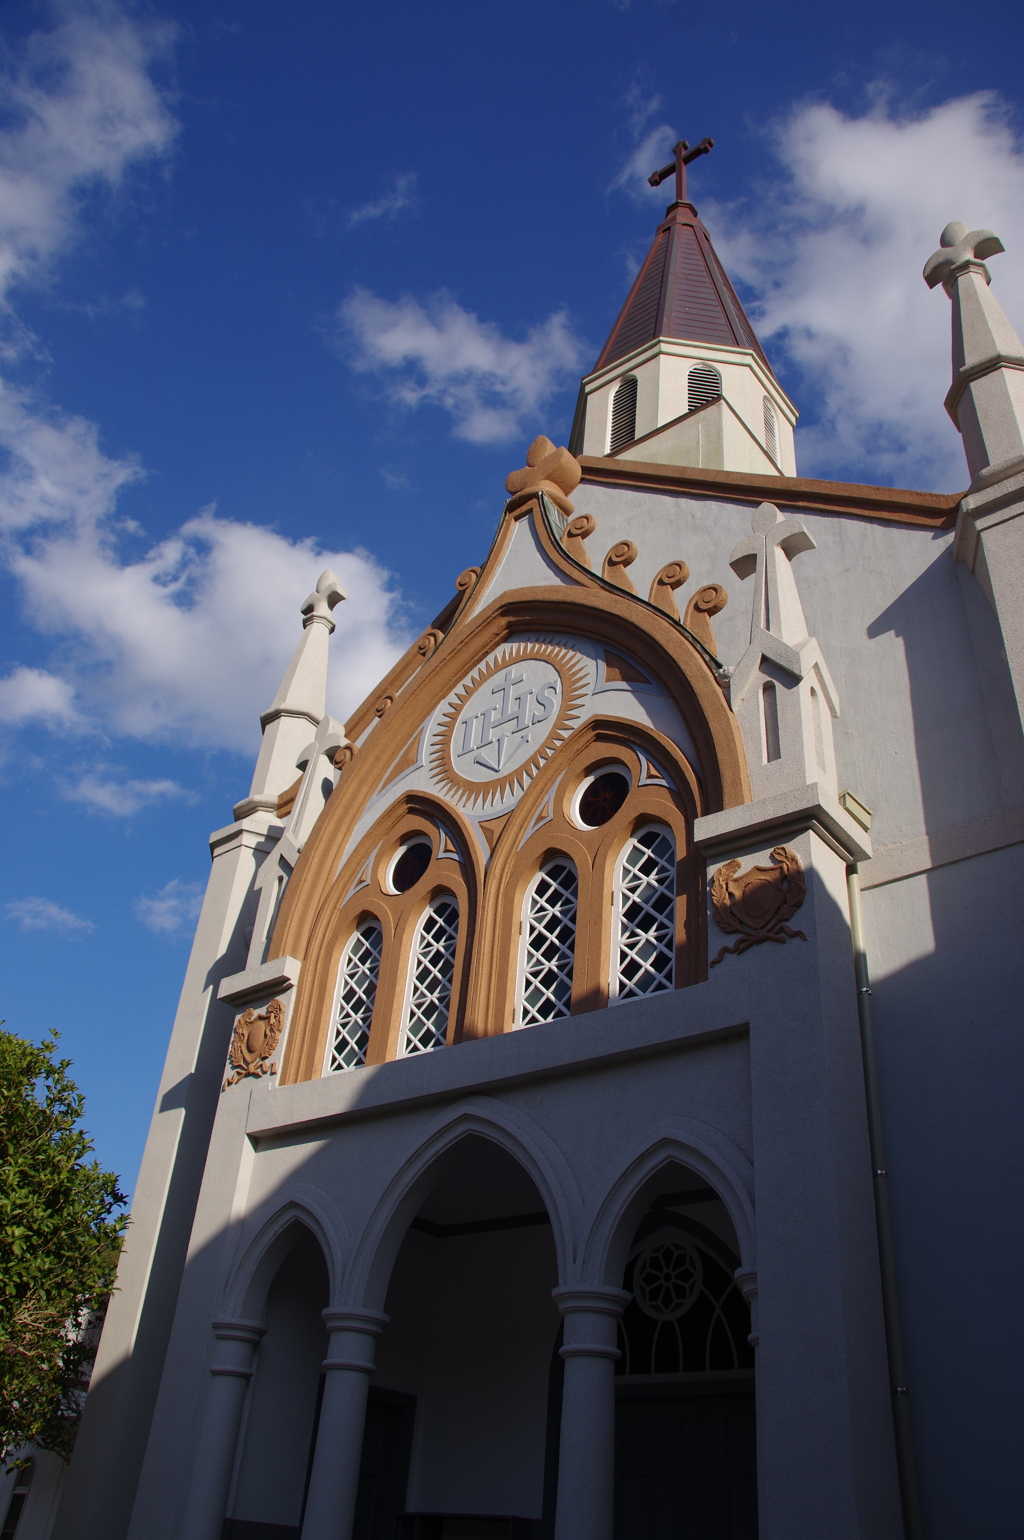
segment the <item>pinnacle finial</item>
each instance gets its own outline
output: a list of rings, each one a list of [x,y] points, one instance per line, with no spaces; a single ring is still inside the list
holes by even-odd
[[[983,263],[988,257],[1004,252],[1005,248],[993,231],[985,229],[971,230],[963,221],[950,221],[942,231],[939,249],[926,261],[922,276],[930,289],[941,283],[951,292],[950,285],[972,262],[981,267],[987,283],[991,277]]]
[[[347,598],[347,594],[341,587],[337,576],[331,569],[325,569],[319,577],[314,592],[309,595],[301,607],[305,627],[316,621],[326,624],[333,633],[334,624],[330,613],[339,603]]]

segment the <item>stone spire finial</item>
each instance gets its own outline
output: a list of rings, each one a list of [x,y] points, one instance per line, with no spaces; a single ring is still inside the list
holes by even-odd
[[[732,674],[729,696],[744,738],[754,799],[820,782],[835,796],[835,764],[831,720],[839,715],[838,695],[816,640],[809,635],[791,563],[798,554],[815,549],[815,542],[801,521],[784,516],[773,504],[761,503],[751,518],[752,535],[735,546],[729,562],[739,578],[755,577],[749,645]]]
[[[325,569],[320,575],[315,589],[308,597],[301,608],[304,629],[316,622],[327,625],[329,634],[336,629],[330,613],[337,604],[347,598],[347,594],[341,587],[336,574],[331,569]]]
[[[263,739],[248,799],[235,807],[236,818],[252,812],[276,810],[277,797],[294,782],[297,757],[308,741],[311,727],[317,729],[326,715],[328,641],[335,628],[330,612],[346,597],[335,574],[329,568],[322,573],[314,590],[302,604],[303,632],[271,706],[261,717]]]
[[[952,384],[945,400],[946,409],[962,436],[974,492],[1024,470],[1024,346],[989,287],[991,277],[983,259],[1005,251],[1001,241],[991,230],[969,230],[963,222],[953,221],[942,232],[939,249],[928,259],[922,274],[930,289],[941,283],[952,300]]]

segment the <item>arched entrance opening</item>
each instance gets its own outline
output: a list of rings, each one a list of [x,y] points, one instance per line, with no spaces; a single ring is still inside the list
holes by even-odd
[[[549,1368],[560,1319],[550,1293],[559,1281],[549,1215],[536,1185],[515,1158],[484,1136],[469,1134],[439,1160],[436,1180],[411,1222],[393,1266],[384,1307],[390,1319],[378,1342],[364,1440],[354,1540],[469,1533],[461,1520],[538,1520],[542,1513]],[[492,1523],[486,1534],[521,1533],[521,1527]]]
[[[329,1274],[319,1242],[302,1222],[294,1221],[285,1235],[286,1250],[268,1289],[264,1318],[265,1327],[245,1405],[223,1535],[225,1540],[298,1540],[314,1442],[327,1337],[322,1314],[329,1301]]]
[[[703,1177],[675,1162],[663,1167],[647,1185],[624,1263],[621,1286],[631,1295],[619,1325],[619,1359],[616,1366],[615,1540],[757,1540],[754,1360],[749,1307],[734,1276],[741,1264],[736,1233],[725,1204]]]

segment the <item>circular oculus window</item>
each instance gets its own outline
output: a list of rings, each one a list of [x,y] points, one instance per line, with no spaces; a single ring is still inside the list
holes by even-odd
[[[642,1254],[636,1264],[633,1283],[634,1295],[645,1314],[656,1320],[676,1319],[686,1313],[696,1301],[701,1289],[703,1269],[699,1251],[680,1240],[673,1240],[653,1245]]]
[[[426,871],[433,857],[433,846],[427,839],[421,838],[410,841],[398,851],[392,862],[387,875],[386,886],[393,893],[402,894],[410,890],[420,879]]]
[[[576,822],[583,828],[595,828],[603,826],[622,808],[632,788],[631,777],[623,765],[607,766],[586,779],[574,798],[573,814]]]

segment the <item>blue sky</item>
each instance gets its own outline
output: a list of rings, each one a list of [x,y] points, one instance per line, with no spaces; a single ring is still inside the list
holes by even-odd
[[[343,717],[450,595],[455,574],[485,555],[503,500],[503,482],[538,431],[566,441],[579,377],[595,359],[667,199],[644,184],[677,137],[714,136],[717,148],[692,170],[691,191],[801,417],[797,455],[802,474],[954,490],[966,481],[959,442],[941,407],[948,380],[948,303],[921,283],[920,270],[948,219],[996,228],[1008,250],[992,264],[995,288],[1018,328],[1024,327],[1024,155],[1020,144],[1022,10],[1004,0],[973,17],[957,4],[716,4],[670,0],[574,0],[344,6],[322,0],[69,4],[4,3],[0,135],[0,582],[5,620],[0,675],[0,764],[8,829],[0,890],[4,1014],[11,1029],[36,1037],[57,1028],[89,1101],[87,1119],[103,1161],[134,1181],[208,861],[206,838],[248,788],[259,725],[298,634],[298,607],[324,564],[336,566],[350,595],[337,614],[331,710]]]

